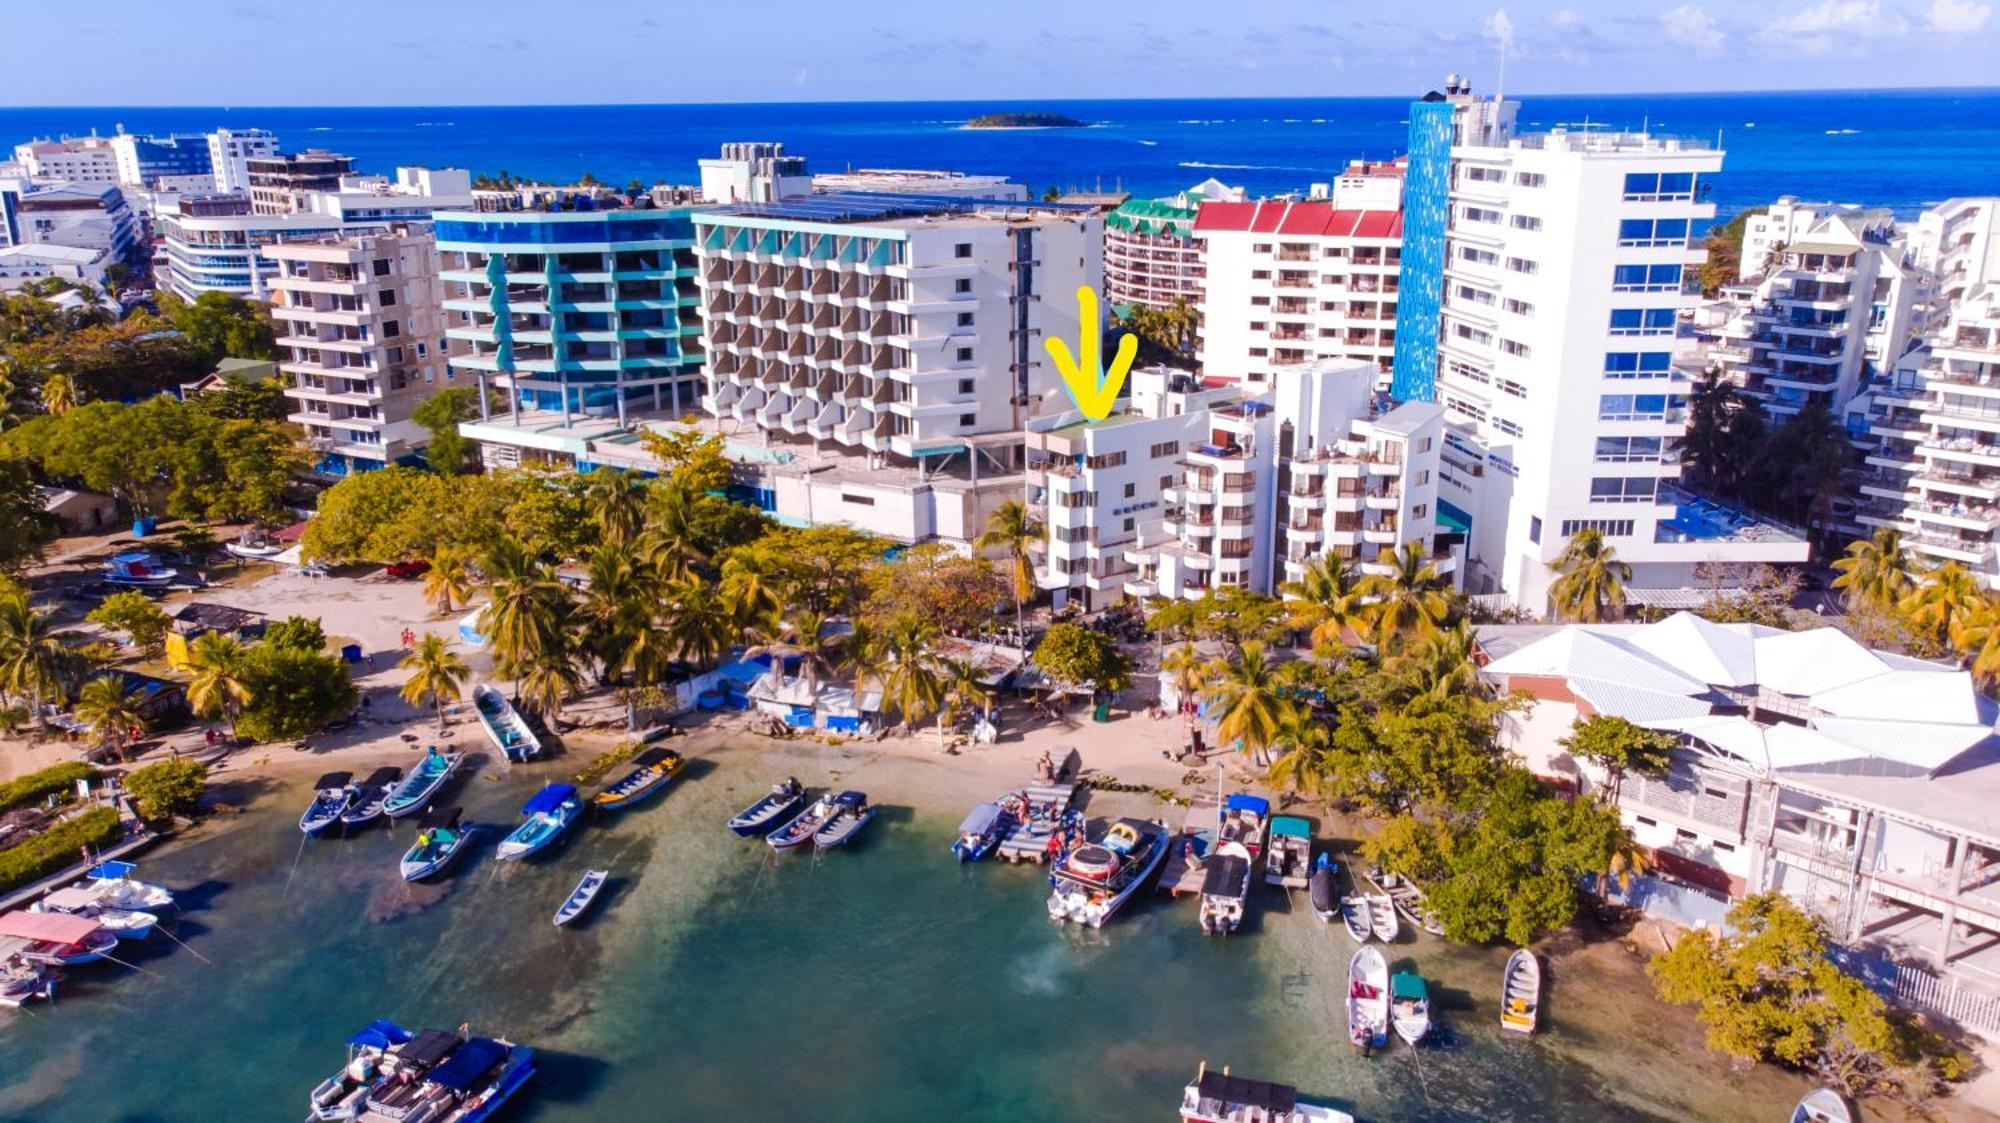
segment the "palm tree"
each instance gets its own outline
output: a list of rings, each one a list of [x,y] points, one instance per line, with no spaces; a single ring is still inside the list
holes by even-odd
[[[963,713],[974,710],[985,712],[990,700],[984,688],[978,668],[968,660],[954,660],[946,662],[941,687],[941,704],[938,711],[938,729],[941,744],[947,726],[955,724]]]
[[[732,611],[740,626],[747,629],[777,620],[784,607],[784,597],[756,552],[739,552],[723,562],[721,569],[721,585]]]
[[[1193,643],[1182,643],[1169,650],[1160,661],[1159,671],[1167,677],[1176,694],[1177,706],[1185,721],[1191,721],[1197,696],[1205,689],[1212,670],[1212,663],[1202,655]]]
[[[930,665],[929,647],[937,632],[936,624],[907,612],[893,620],[881,639],[882,668],[881,685],[884,707],[894,707],[904,724],[914,727],[939,708],[943,699],[943,683]]]
[[[1240,751],[1251,754],[1262,764],[1265,751],[1277,740],[1291,704],[1279,692],[1280,684],[1274,663],[1266,658],[1262,643],[1245,643],[1240,659],[1218,669],[1205,694],[1216,718],[1218,739],[1224,742],[1236,741]]]
[[[551,571],[514,538],[501,538],[486,558],[490,601],[479,617],[479,629],[485,636],[498,664],[513,674],[518,689],[519,672],[561,641],[561,627],[568,605],[565,592]]]
[[[730,648],[739,633],[727,599],[715,584],[689,572],[667,583],[666,598],[667,606],[663,625],[663,647],[677,658],[704,668],[713,667]]]
[[[1609,886],[1615,882],[1622,892],[1629,892],[1631,883],[1636,877],[1644,875],[1651,867],[1652,863],[1648,850],[1637,843],[1628,831],[1621,828],[1618,832],[1618,837],[1606,856],[1605,869],[1599,872],[1600,886],[1608,893]]]
[[[1989,688],[2000,680],[2000,600],[1984,597],[1979,608],[1960,621],[1951,639],[1960,654],[1970,662],[1970,670],[1979,681]]]
[[[646,561],[667,577],[679,577],[696,565],[706,560],[698,545],[700,538],[695,521],[695,512],[700,495],[692,487],[669,480],[656,483],[650,488],[649,503],[650,519],[646,528],[634,541]]]
[[[1362,579],[1346,559],[1328,553],[1308,562],[1299,581],[1285,583],[1281,588],[1289,614],[1289,627],[1309,632],[1311,645],[1315,648],[1343,643],[1350,632],[1359,632],[1365,625],[1367,613],[1362,601]]]
[[[34,609],[28,589],[12,583],[0,582],[0,695],[27,703],[39,721],[43,701],[61,693],[67,650],[53,628],[51,612]]]
[[[1477,667],[1473,659],[1474,637],[1470,628],[1463,623],[1452,629],[1435,631],[1391,660],[1383,669],[1390,682],[1389,696],[1400,704],[1420,696],[1440,701],[1473,692],[1478,689]]]
[[[457,701],[462,695],[462,686],[469,672],[466,662],[448,647],[443,637],[433,633],[425,633],[397,665],[412,672],[400,690],[401,698],[413,706],[421,706],[427,703],[434,706],[440,733],[445,729],[444,707],[447,701]]]
[[[224,716],[234,737],[237,718],[242,709],[252,698],[252,691],[244,679],[245,649],[235,638],[220,632],[209,631],[199,635],[189,647],[189,666],[193,676],[185,691],[191,707],[204,717]]]
[[[137,707],[138,695],[136,688],[128,687],[121,675],[103,675],[87,681],[79,692],[73,711],[102,742],[110,745],[122,761],[133,731],[140,726],[142,720]]]
[[[470,562],[463,550],[447,546],[438,548],[430,560],[430,568],[423,574],[423,591],[426,598],[436,605],[440,615],[447,615],[455,611],[455,607],[469,602],[474,590],[474,581]]]
[[[1318,795],[1330,769],[1327,752],[1331,739],[1331,726],[1308,706],[1292,705],[1286,708],[1274,743],[1284,750],[1271,762],[1265,778],[1274,787],[1312,797]]]
[[[1900,531],[1884,527],[1876,530],[1870,538],[1852,541],[1847,547],[1844,556],[1834,561],[1833,567],[1840,572],[1831,585],[1843,591],[1846,604],[1852,612],[1867,606],[1891,612],[1916,584],[1913,572],[1905,556]]]
[[[1367,598],[1372,637],[1378,650],[1387,651],[1398,637],[1406,635],[1425,635],[1444,623],[1450,612],[1450,599],[1445,591],[1446,581],[1426,557],[1420,544],[1412,540],[1395,553],[1385,547],[1376,563],[1389,569],[1388,573],[1370,573],[1358,582],[1358,590]]]
[[[814,693],[823,677],[831,675],[834,665],[834,638],[829,632],[831,622],[826,615],[809,609],[797,612],[791,622],[779,624],[776,638],[749,648],[748,654],[772,654],[782,659],[796,658],[800,660],[799,675],[805,680],[809,694]]]
[[[583,498],[592,522],[599,531],[601,545],[615,547],[630,546],[645,526],[645,509],[648,486],[644,479],[619,469],[601,467],[591,473]]]
[[[1956,562],[1949,562],[1932,571],[1920,586],[1902,597],[1900,608],[1909,626],[1929,643],[1942,647],[1973,618],[1985,604],[1987,599],[1978,579]]]
[[[1008,500],[995,509],[989,517],[985,531],[975,540],[975,547],[981,550],[1001,550],[1008,560],[1010,571],[1010,582],[1016,603],[1017,630],[1024,630],[1025,602],[1033,597],[1036,589],[1034,570],[1029,553],[1029,544],[1040,539],[1044,528],[1020,500]]]
[[[1550,587],[1549,595],[1555,611],[1561,618],[1584,623],[1597,623],[1620,614],[1625,603],[1624,583],[1631,579],[1631,566],[1617,559],[1615,549],[1606,544],[1600,530],[1585,527],[1570,538],[1561,554],[1549,567],[1558,575]]]
[[[563,703],[582,688],[582,677],[566,649],[558,647],[541,652],[525,669],[522,676],[521,693],[524,702],[537,713],[553,729],[560,718]]]
[[[81,403],[81,392],[71,375],[59,372],[50,374],[44,379],[41,389],[41,398],[44,409],[51,415],[60,417]]]

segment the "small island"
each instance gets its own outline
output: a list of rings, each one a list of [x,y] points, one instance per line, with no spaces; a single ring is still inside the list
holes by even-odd
[[[1044,112],[1003,112],[984,114],[973,118],[966,123],[965,128],[980,129],[1067,128],[1077,128],[1088,127],[1090,123],[1060,113]]]

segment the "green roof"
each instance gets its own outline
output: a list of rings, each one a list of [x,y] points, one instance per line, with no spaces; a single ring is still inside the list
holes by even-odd
[[[1105,223],[1109,228],[1133,230],[1143,233],[1171,233],[1184,236],[1190,233],[1197,213],[1197,207],[1185,205],[1176,198],[1164,199],[1137,199],[1128,201],[1106,216]]]
[[[261,360],[241,358],[224,358],[217,363],[213,373],[227,381],[240,385],[261,382],[277,375],[277,363],[273,360]]]

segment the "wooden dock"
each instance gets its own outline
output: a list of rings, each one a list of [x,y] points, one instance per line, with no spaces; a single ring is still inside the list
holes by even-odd
[[[1194,841],[1194,851],[1197,858],[1206,857],[1216,845],[1216,833],[1220,818],[1220,805],[1214,798],[1198,797],[1193,801],[1184,817],[1181,830],[1169,839],[1169,848],[1158,884],[1159,888],[1177,898],[1186,893],[1200,894],[1205,876],[1205,869],[1188,863],[1186,842],[1191,837]]]
[[[1047,844],[1058,828],[1064,815],[1073,805],[1077,788],[1074,783],[1028,785],[1019,791],[1029,802],[1032,814],[1029,822],[1016,827],[996,848],[995,855],[998,859],[1016,863],[1025,861],[1040,864],[1047,861]]]

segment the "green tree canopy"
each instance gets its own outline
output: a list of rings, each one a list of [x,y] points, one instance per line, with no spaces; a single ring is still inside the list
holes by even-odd
[[[142,818],[156,822],[195,811],[204,789],[208,771],[207,765],[193,759],[178,757],[139,767],[124,778],[123,785],[132,795],[136,811]]]
[[[88,621],[125,634],[135,648],[149,657],[156,655],[164,648],[164,640],[171,618],[150,598],[138,590],[125,590],[113,593],[98,603],[87,615]]]
[[[1031,655],[1034,664],[1057,683],[1073,686],[1091,685],[1098,691],[1117,691],[1129,682],[1129,664],[1109,636],[1071,623],[1058,623],[1051,626]]]
[[[459,432],[459,423],[475,416],[478,404],[477,390],[467,387],[449,387],[439,391],[419,404],[412,412],[411,419],[426,429],[429,436],[425,451],[426,460],[434,470],[448,475],[476,470],[476,444]]]
[[[165,292],[159,298],[163,312],[204,366],[211,368],[223,358],[274,359],[278,358],[267,305],[217,290],[202,294],[190,303]]]
[[[942,544],[932,543],[910,547],[894,563],[876,566],[866,572],[868,595],[861,612],[884,622],[904,612],[918,612],[949,632],[970,632],[991,621],[994,609],[1009,598],[1006,582],[992,562],[982,557],[967,557]]]
[[[237,721],[237,731],[257,741],[297,740],[349,714],[358,703],[358,694],[344,666],[337,659],[316,653],[265,643],[248,649],[240,673],[251,694]]]
[[[263,639],[265,644],[288,649],[312,653],[322,652],[327,647],[327,637],[320,618],[294,615],[268,624]]]

